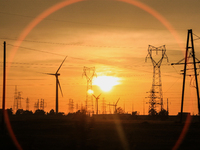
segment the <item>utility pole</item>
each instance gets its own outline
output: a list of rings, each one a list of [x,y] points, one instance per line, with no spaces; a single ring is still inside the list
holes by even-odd
[[[180,61],[176,63],[172,63],[171,65],[179,65],[184,64],[183,82],[182,91],[181,107],[180,122],[182,122],[183,107],[184,99],[185,87],[186,71],[188,70],[187,67],[188,64],[193,64],[193,67],[196,84],[195,88],[196,88],[197,95],[198,111],[199,116],[200,114],[200,108],[199,93],[198,82],[197,78],[197,74],[196,69],[197,71],[196,64],[196,63],[200,63],[200,62],[195,56],[194,45],[193,40],[193,36],[192,29],[189,29],[188,32],[187,37],[186,50],[185,54],[185,58],[180,60]],[[192,58],[192,62],[189,62],[189,58]],[[184,61],[184,63],[181,62]],[[198,62],[195,61],[197,60]]]
[[[143,100],[143,115],[145,115],[145,100]]]
[[[134,112],[134,102],[132,102],[132,112]]]
[[[168,102],[168,97],[167,100],[167,111],[169,115],[169,111]]]
[[[2,104],[2,109],[3,113],[2,116],[2,131],[5,132],[5,126],[4,128],[5,122],[5,117],[4,119],[5,115],[5,102],[6,88],[6,42],[4,41],[3,45],[4,43],[4,56],[3,71],[3,89]]]
[[[124,101],[124,114],[125,112],[125,99]]]
[[[153,66],[153,78],[152,87],[150,91],[149,102],[149,114],[151,110],[156,110],[156,104],[159,104],[161,107],[161,112],[163,109],[163,97],[162,90],[161,73],[160,69],[163,59],[167,59],[167,63],[168,62],[168,58],[166,54],[166,50],[165,45],[158,47],[156,47],[149,45],[148,49],[148,53],[145,59],[146,63],[148,58],[152,60],[151,61]],[[161,59],[160,57],[157,61],[154,57],[153,59],[153,52],[155,52],[157,56],[159,51],[160,53],[161,51]]]

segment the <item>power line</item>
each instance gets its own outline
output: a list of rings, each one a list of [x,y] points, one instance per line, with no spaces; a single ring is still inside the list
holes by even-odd
[[[133,48],[135,47],[129,46],[111,46],[107,45],[109,46],[103,45],[84,45],[80,44],[66,43],[51,42],[41,41],[27,40],[23,40],[23,42],[28,42],[39,43],[48,44],[61,45],[65,45],[76,46],[91,47],[106,48],[111,48],[122,49],[126,49]],[[0,39],[9,40],[15,41],[18,39],[10,38],[0,38]],[[16,45],[11,45],[14,46]],[[17,45],[16,47],[18,47]]]
[[[40,63],[42,64],[36,63],[27,63],[13,62],[7,62],[8,64],[15,65],[20,65],[18,66],[22,65],[20,66],[24,65],[27,66],[25,65],[32,66],[51,66],[49,67],[53,66],[57,66],[57,64],[44,64]],[[13,67],[18,67],[16,66],[10,66]],[[4,62],[0,62],[1,64]],[[0,65],[0,67],[1,67],[1,66]]]
[[[193,33],[193,36],[194,34],[197,38],[198,39],[193,39],[193,41],[196,40],[200,40],[200,36],[197,35]]]
[[[30,48],[19,46],[14,45],[10,44],[6,44],[14,47],[16,47],[21,48],[34,51],[46,53],[55,55],[64,56],[66,55],[63,55],[55,53],[49,52],[41,50],[37,50],[37,49]]]

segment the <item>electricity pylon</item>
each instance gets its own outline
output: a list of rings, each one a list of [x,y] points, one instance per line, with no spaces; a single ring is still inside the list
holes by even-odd
[[[14,105],[13,109],[15,112],[19,109],[22,109],[21,104],[21,99],[23,99],[21,96],[21,92],[17,92],[17,86],[15,86],[15,90],[14,101]]]
[[[103,97],[102,102],[102,114],[106,114],[106,101]]]
[[[44,99],[41,99],[40,104],[40,110],[44,110]]]
[[[161,73],[160,69],[163,59],[167,59],[167,63],[168,62],[168,58],[166,54],[166,50],[165,45],[158,47],[156,47],[149,45],[148,49],[148,53],[145,59],[146,63],[148,58],[152,60],[151,61],[153,65],[153,78],[152,87],[150,91],[149,102],[149,113],[152,110],[156,110],[156,106],[157,104],[161,105],[161,110],[163,110],[163,97],[162,90]],[[158,54],[158,52],[162,52],[161,58],[160,58],[156,61],[153,57],[152,51],[153,52],[155,52],[157,56]]]
[[[35,110],[35,111],[39,109],[39,98],[37,102],[36,101],[34,106]]]
[[[190,64],[192,64],[194,68],[191,68],[194,70],[194,74],[196,83],[195,89],[196,87],[197,96],[198,110],[199,116],[200,114],[200,109],[199,92],[197,76],[197,72],[196,63],[199,63],[200,63],[200,62],[195,56],[194,45],[193,40],[193,36],[192,29],[189,29],[188,31],[187,38],[186,49],[185,58],[181,59],[180,61],[176,63],[172,63],[171,65],[179,65],[184,64],[183,82],[182,91],[181,109],[181,111],[180,121],[182,121],[183,105],[184,99],[185,85],[186,71],[190,69],[187,69],[187,65]],[[188,60],[191,58],[192,58],[192,62]],[[197,62],[196,61],[197,59]],[[183,61],[185,62],[182,62]]]
[[[26,101],[26,110],[29,111],[29,98],[27,96]]]
[[[69,112],[72,113],[73,113],[74,109],[74,103],[73,99],[70,98],[69,101],[69,105],[68,103],[69,107]]]
[[[94,76],[96,76],[95,69],[95,67],[85,67],[84,65],[83,72],[83,76],[85,76],[87,80],[87,84],[86,99],[86,104],[85,106],[86,112],[90,114],[90,113],[94,113],[93,110],[93,95],[91,94],[94,94],[90,92],[92,92],[92,81]]]

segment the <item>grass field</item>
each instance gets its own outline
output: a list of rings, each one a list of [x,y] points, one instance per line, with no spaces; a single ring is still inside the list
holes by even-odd
[[[166,121],[150,120],[105,120],[97,120],[89,118],[83,116],[79,118],[75,119],[70,119],[62,116],[56,117],[46,117],[48,116],[40,117],[35,116],[33,117],[19,117],[15,116],[10,119],[12,127],[18,141],[24,150],[82,150],[86,149],[89,150],[120,150],[126,149],[145,150],[149,149],[156,150],[165,150],[172,149],[179,137],[184,126],[184,123],[178,123],[174,121],[164,120]],[[187,133],[179,148],[181,150],[196,149],[200,149],[200,122],[192,122]],[[8,150],[14,149],[14,147],[8,133],[2,134],[2,130],[1,132],[0,141],[2,150]]]

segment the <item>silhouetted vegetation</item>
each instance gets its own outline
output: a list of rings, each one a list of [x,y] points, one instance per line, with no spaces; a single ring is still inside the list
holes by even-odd
[[[35,115],[45,115],[45,111],[43,110],[37,109],[34,114]]]
[[[168,118],[168,111],[167,111],[164,109],[162,109],[158,114],[160,119],[162,119],[163,120]]]
[[[23,109],[18,109],[15,114],[18,115],[22,115],[24,111]]]
[[[6,111],[9,116],[13,115],[13,111],[11,107],[10,109],[6,109]],[[3,110],[1,108],[0,110],[0,115],[4,114],[3,113]]]
[[[120,107],[118,107],[115,112],[115,114],[124,114],[124,110]]]
[[[53,117],[48,115],[39,115],[41,116],[33,115],[30,117],[26,117],[23,115],[14,115],[17,119],[12,120],[12,116],[10,121],[15,134],[17,138],[23,149],[36,149],[41,150],[46,149],[51,150],[58,149],[56,150],[67,149],[73,150],[96,149],[106,149],[104,150],[112,149],[119,150],[124,149],[122,140],[119,135],[124,134],[125,139],[122,139],[128,143],[129,149],[134,149],[138,150],[143,149],[172,149],[183,128],[184,124],[178,124],[173,121],[162,121],[140,120],[140,118],[133,120],[128,120],[120,119],[117,121],[109,119],[107,120],[95,120],[94,118],[87,115],[85,110],[80,110],[78,111],[67,115],[62,117],[58,117],[57,115],[53,115]],[[200,149],[196,145],[200,139],[198,135],[199,126],[196,122],[196,124],[192,124],[180,148],[181,149]],[[115,118],[116,119],[122,117],[124,118],[126,114],[106,114],[109,116],[120,116]],[[2,148],[6,150],[6,146],[8,147],[9,142]],[[1,135],[0,140],[5,140]],[[72,116],[75,118],[70,118],[66,116]],[[8,142],[9,137],[5,138]],[[135,111],[134,115],[138,114]],[[20,119],[20,117],[24,118],[26,119]]]
[[[139,115],[137,111],[133,111],[132,114],[134,116]]]
[[[154,109],[150,109],[148,113],[149,113],[150,116],[157,116],[158,114],[156,110]]]
[[[10,109],[7,109],[7,113],[9,116],[13,115],[13,111],[11,107]]]
[[[23,113],[23,115],[33,115],[33,112],[28,110],[25,110]]]
[[[54,109],[52,109],[49,111],[50,112],[46,114],[48,115],[55,115],[55,113]]]

